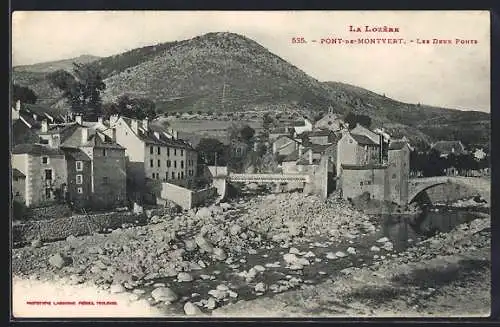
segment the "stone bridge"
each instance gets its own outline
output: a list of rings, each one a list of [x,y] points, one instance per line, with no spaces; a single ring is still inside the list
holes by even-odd
[[[408,203],[410,203],[414,200],[416,196],[428,189],[443,184],[458,184],[464,186],[473,190],[487,201],[490,203],[491,182],[489,178],[479,177],[444,176],[435,176],[437,177],[420,178],[410,179],[408,189]]]

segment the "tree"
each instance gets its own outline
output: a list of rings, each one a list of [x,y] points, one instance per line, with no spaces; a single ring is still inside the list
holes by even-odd
[[[372,122],[370,117],[366,115],[358,115],[352,112],[350,112],[345,116],[345,121],[349,124],[349,128],[351,129],[355,127],[358,123],[363,126],[367,128],[369,128],[370,127]]]
[[[71,106],[71,110],[75,113],[79,113],[84,115],[85,119],[94,119],[102,113],[102,104],[101,93],[106,87],[101,74],[94,66],[83,64],[73,63],[73,75],[61,69],[51,73],[46,77],[52,85],[63,91],[63,96],[67,99]]]
[[[249,125],[245,125],[240,129],[239,133],[243,142],[249,144],[255,134],[255,130],[251,127]]]
[[[227,165],[228,161],[228,155],[227,146],[218,140],[213,138],[202,138],[198,144],[196,148],[198,152],[200,162],[204,162],[209,165],[215,165],[216,161],[216,154],[217,156],[217,166],[223,166]]]
[[[20,99],[21,103],[35,104],[37,100],[37,96],[34,91],[27,87],[20,86],[16,84],[13,84],[13,102],[15,102]]]
[[[157,117],[156,108],[154,102],[148,99],[142,98],[135,98],[131,97],[127,94],[123,94],[117,98],[115,102],[111,103],[107,103],[103,105],[103,113],[108,117],[111,115],[116,114],[124,116],[135,119],[143,119],[148,118],[153,119]]]
[[[263,128],[266,132],[270,132],[269,131],[271,127],[274,123],[274,119],[268,114],[270,113],[265,113],[263,116]]]

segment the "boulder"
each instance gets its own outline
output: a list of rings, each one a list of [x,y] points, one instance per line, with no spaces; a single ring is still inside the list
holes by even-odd
[[[258,282],[254,288],[255,292],[260,292],[258,293],[265,292],[267,288],[265,284],[261,282],[259,282],[259,284]]]
[[[178,297],[170,288],[164,287],[158,287],[152,291],[151,296],[152,296],[154,300],[159,301],[172,302],[176,301]]]
[[[389,241],[390,240],[386,237],[383,237],[379,239],[375,242],[380,243],[385,243]]]
[[[196,250],[197,246],[197,244],[195,240],[193,239],[186,239],[188,240],[184,240],[185,250],[190,252]]]
[[[190,282],[194,279],[193,278],[189,273],[185,272],[180,272],[177,276],[177,280],[180,282]]]
[[[72,259],[69,257],[64,256],[58,253],[51,256],[48,261],[50,265],[59,269],[72,263]]]
[[[209,241],[207,241],[202,235],[198,235],[195,237],[195,241],[201,251],[209,253],[212,253],[214,249],[213,248]]]
[[[335,253],[335,256],[341,258],[348,256],[344,253],[345,252],[339,251]]]
[[[35,239],[31,242],[31,246],[34,248],[38,248],[42,246],[42,241],[39,239]]]
[[[212,216],[212,210],[208,209],[210,208],[203,207],[199,209],[196,214],[197,217],[203,219],[211,218]]]
[[[227,257],[227,256],[223,249],[219,248],[213,248],[213,255],[214,259],[218,260],[219,261],[224,261]]]
[[[372,246],[370,249],[370,251],[375,252],[379,252],[380,250],[380,248],[376,246]]]
[[[114,284],[110,286],[109,291],[112,293],[122,293],[126,291],[125,287],[123,285],[119,284]]]
[[[337,257],[333,252],[329,252],[326,254],[326,258],[332,260],[337,259]]]
[[[296,263],[298,261],[298,257],[294,254],[292,253],[288,253],[283,255],[283,258],[286,263],[291,264]]]
[[[230,228],[229,230],[231,235],[235,236],[239,234],[240,234],[241,230],[242,230],[241,226],[240,226],[237,224],[233,224]]]
[[[231,209],[232,207],[232,205],[228,203],[221,203],[220,206],[222,209],[226,211],[227,210]]]
[[[356,254],[356,252],[355,248],[351,247],[349,247],[346,251],[350,254],[354,254],[352,255]]]
[[[188,301],[184,305],[184,311],[186,315],[198,315],[202,314],[202,312],[198,307],[198,306]]]

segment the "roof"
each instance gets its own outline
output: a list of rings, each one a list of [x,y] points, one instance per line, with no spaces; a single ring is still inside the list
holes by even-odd
[[[295,150],[283,159],[283,162],[297,161],[299,159],[298,150]]]
[[[438,141],[431,147],[434,149],[440,152],[441,153],[447,153],[445,154],[454,153],[465,153],[465,149],[463,145],[460,141]]]
[[[156,145],[174,147],[179,148],[190,149],[194,150],[192,146],[187,142],[181,139],[174,139],[169,137],[170,133],[164,128],[158,125],[154,125],[150,123],[148,126],[148,130],[145,130],[140,124],[136,134],[141,140],[147,144],[152,144]],[[131,128],[132,119],[126,117],[122,117],[126,124]]]
[[[379,164],[358,165],[354,165],[342,164],[341,167],[346,170],[359,170],[378,169],[383,169],[387,168],[387,165]]]
[[[394,141],[389,144],[389,150],[400,150],[404,148],[406,146],[404,145],[409,146],[407,142],[403,141]]]
[[[22,172],[15,168],[13,168],[12,171],[13,177],[18,178],[26,178],[26,177]]]
[[[300,160],[295,164],[298,165],[315,165],[319,164],[319,160],[317,159],[313,159],[312,163],[310,163],[310,161],[304,158]]]
[[[46,145],[42,144],[19,144],[14,147],[12,151],[13,154],[23,154],[40,155],[55,156],[60,155],[64,155],[64,153],[61,149],[57,148],[52,148]]]
[[[268,133],[273,134],[288,134],[289,132],[289,127],[280,127],[278,128],[273,129]]]
[[[378,144],[366,136],[362,135],[352,134],[351,135],[355,140],[358,144],[367,145],[376,145]]]
[[[319,131],[315,131],[305,132],[304,134],[309,137],[317,137],[326,136],[330,136],[334,135],[334,132],[330,130],[317,130]]]
[[[25,123],[29,124],[30,126],[28,127],[33,128],[38,128],[41,126],[40,122],[37,121],[32,117],[33,116],[26,113],[21,112],[20,115],[20,120],[21,120]]]
[[[91,161],[91,159],[86,153],[79,149],[71,148],[63,148],[65,147],[61,148],[64,152],[67,158],[72,159],[76,161]]]

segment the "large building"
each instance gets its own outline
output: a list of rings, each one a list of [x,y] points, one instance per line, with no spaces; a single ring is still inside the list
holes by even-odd
[[[334,113],[333,108],[330,107],[328,113],[320,119],[314,123],[314,129],[322,130],[326,129],[332,131],[339,131],[344,128],[345,124],[344,122],[338,114]]]
[[[338,149],[336,170],[337,176],[340,176],[342,172],[342,165],[350,165],[361,166],[371,164],[379,164],[382,160],[382,149],[379,142],[375,142],[372,138],[365,135],[355,134],[352,132],[344,131],[338,143]]]
[[[126,148],[128,185],[133,197],[137,198],[146,193],[147,200],[152,201],[160,195],[161,182],[167,182],[190,188],[194,184],[197,168],[197,153],[190,144],[183,140],[179,139],[176,131],[152,125],[148,119],[140,120],[114,115],[110,117],[108,133],[115,135],[117,143]]]

